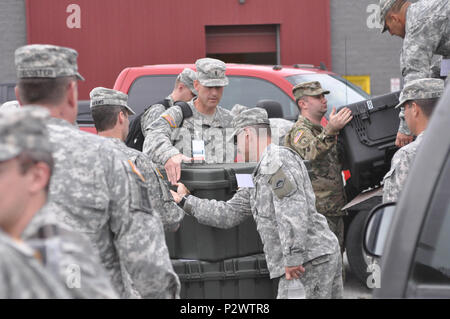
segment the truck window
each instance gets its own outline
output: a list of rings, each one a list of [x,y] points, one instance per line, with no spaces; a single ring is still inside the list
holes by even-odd
[[[362,101],[371,98],[368,94],[358,87],[342,78],[335,76],[331,76],[327,74],[304,74],[300,75],[295,75],[286,78],[294,86],[302,82],[319,81],[324,89],[329,90],[330,94],[326,95],[328,102],[328,110],[327,115],[330,113],[333,107],[339,108],[339,107]]]
[[[449,247],[450,239],[450,160],[447,160],[434,194],[431,201],[431,206],[422,231],[417,247],[414,259],[412,276],[414,281],[418,283],[444,285],[450,288],[450,251]]]
[[[229,80],[229,85],[225,88],[222,99],[220,103],[221,106],[230,110],[236,103],[250,107],[254,107],[259,100],[266,99],[277,101],[282,105],[284,118],[296,120],[298,116],[298,109],[294,101],[284,92],[278,87],[272,83],[265,80],[253,77],[237,76],[228,76]]]
[[[130,106],[135,112],[138,115],[142,113],[147,107],[162,100],[171,93],[175,84],[176,76],[178,75],[153,75],[149,76],[143,76],[136,79],[131,86],[128,93],[128,102]],[[134,118],[133,115],[130,120]]]

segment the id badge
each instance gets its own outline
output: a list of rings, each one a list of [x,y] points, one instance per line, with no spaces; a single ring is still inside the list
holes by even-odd
[[[205,144],[203,140],[192,140],[192,156],[194,161],[205,161]]]
[[[238,186],[238,188],[255,188],[255,186],[253,182],[252,174],[236,174],[236,178]]]

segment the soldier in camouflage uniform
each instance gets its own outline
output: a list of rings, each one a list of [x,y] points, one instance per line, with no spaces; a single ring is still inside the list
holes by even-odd
[[[73,229],[85,234],[89,237],[113,283],[114,287],[122,298],[174,298],[179,296],[179,281],[167,267],[170,262],[161,222],[152,210],[146,185],[132,162],[115,150],[115,144],[109,139],[81,131],[74,125],[77,114],[77,79],[83,79],[77,70],[77,52],[71,49],[52,45],[29,45],[16,49],[15,59],[19,81],[15,92],[21,104],[37,104],[46,107],[52,116],[46,124],[54,151],[55,167],[50,186],[49,199],[64,208],[55,217]]]
[[[34,107],[25,107],[20,109],[12,110],[0,115],[0,170],[4,172],[0,178],[0,196],[4,196],[0,200],[0,227],[16,240],[23,239],[36,250],[37,259],[61,284],[72,298],[117,298],[109,279],[89,241],[77,233],[68,229],[52,218],[52,209],[60,209],[51,203],[47,203],[48,187],[50,180],[53,163],[51,152],[52,151],[44,121],[48,114],[47,110]],[[77,273],[70,273],[71,269],[75,269]]]
[[[0,106],[0,112],[2,112],[11,109],[19,108],[19,104],[17,100],[12,100],[14,101],[8,101],[4,103]]]
[[[175,82],[175,86],[171,94],[164,99],[167,100],[170,107],[173,107],[175,102],[180,101],[188,102],[194,98],[198,94],[194,87],[194,82],[197,78],[196,72],[189,68],[185,68],[177,77]],[[160,115],[166,111],[166,107],[162,104],[154,104],[147,109],[144,113],[141,118],[141,126],[144,137],[146,137],[151,125],[154,121],[160,117]]]
[[[234,152],[233,145],[226,144],[226,128],[231,127],[232,116],[228,110],[218,106],[222,96],[224,88],[229,82],[225,75],[226,67],[222,61],[209,58],[196,60],[197,78],[194,82],[194,86],[198,93],[197,97],[188,102],[192,112],[192,117],[184,118],[182,110],[179,106],[174,106],[163,113],[157,120],[152,123],[147,131],[143,148],[143,152],[151,157],[153,162],[164,165],[166,170],[169,181],[173,184],[179,181],[182,161],[190,161],[193,154],[192,144],[196,142],[204,143],[205,161],[211,163],[234,162]]]
[[[330,93],[321,87],[318,81],[300,83],[292,89],[301,113],[298,120],[286,136],[285,145],[296,151],[304,160],[309,160],[311,165],[311,172],[310,176],[316,199],[316,205],[317,211],[325,216],[331,229],[337,237],[342,251],[344,250],[344,225],[343,218],[347,212],[340,210],[346,205],[346,199],[342,176],[342,165],[339,159],[337,147],[337,136],[342,128],[352,119],[351,112],[348,108],[343,108],[336,115],[334,107],[327,125],[324,129],[320,123],[327,110],[327,101],[324,95]]]
[[[405,110],[405,118],[413,134],[417,137],[415,141],[401,148],[397,151],[392,159],[390,171],[384,176],[383,202],[393,202],[397,201],[405,183],[410,169],[424,136],[425,130],[427,126],[433,110],[444,90],[444,81],[440,79],[426,78],[411,81],[405,86],[400,95],[400,102],[396,107],[404,106]]]
[[[254,188],[239,188],[236,194],[228,202],[196,198],[188,193],[187,189],[180,182],[177,193],[172,193],[176,201],[180,202],[186,212],[194,217],[201,223],[220,228],[230,228],[236,226],[252,215],[256,222],[257,228],[264,246],[264,251],[271,279],[279,278],[278,298],[287,298],[288,280],[300,279],[305,288],[306,298],[341,298],[343,289],[341,273],[342,264],[337,238],[330,230],[324,217],[316,211],[314,193],[303,161],[294,151],[271,143],[269,122],[266,111],[260,108],[253,108],[241,112],[233,121],[239,151],[246,160],[251,157],[250,150],[252,146],[258,144],[255,156],[259,161],[252,176]]]
[[[422,0],[414,3],[404,0],[380,0],[380,23],[383,27],[381,32],[389,31],[391,35],[395,35],[404,39],[400,59],[400,66],[405,86],[410,80],[435,77],[433,62],[440,61],[433,56],[437,55],[442,55],[442,66],[445,63],[450,63],[450,0]],[[401,120],[396,142],[397,146],[402,147],[412,141],[412,135],[404,119],[404,111],[403,107],[399,115]],[[448,75],[443,68],[437,75],[437,77],[445,77]]]
[[[150,200],[152,207],[160,216],[166,231],[176,231],[180,223],[184,216],[183,210],[174,202],[167,185],[157,167],[153,165],[150,159],[140,151],[127,147],[124,142],[128,134],[129,126],[128,116],[136,113],[128,106],[128,95],[122,92],[101,87],[96,87],[90,93],[91,102],[90,104],[92,115],[97,131],[100,136],[110,138],[120,152],[123,152],[136,166],[143,175],[148,186]]]
[[[71,297],[62,283],[45,269],[36,257],[33,249],[24,243],[11,238],[0,229],[0,299],[42,299],[46,298],[57,299],[61,298],[66,299]]]

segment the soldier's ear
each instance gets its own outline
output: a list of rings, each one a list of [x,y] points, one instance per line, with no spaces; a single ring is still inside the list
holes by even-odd
[[[418,104],[414,101],[411,104],[411,110],[415,118],[416,117],[417,117],[421,111],[421,110]]]
[[[18,102],[20,106],[23,106],[23,104],[20,97],[18,85],[16,85],[15,88],[15,95]]]
[[[126,118],[127,118],[127,114],[126,114],[122,111],[121,110],[118,114],[118,123],[122,124],[124,123]]]
[[[198,80],[194,80],[194,87],[197,92],[198,92],[200,88],[200,84]]]

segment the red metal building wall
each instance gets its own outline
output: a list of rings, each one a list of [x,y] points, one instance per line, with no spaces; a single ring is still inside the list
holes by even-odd
[[[322,62],[331,67],[329,0],[246,0],[244,5],[237,0],[26,0],[28,43],[48,43],[72,47],[79,52],[79,71],[86,78],[86,82],[80,84],[80,99],[88,99],[88,92],[95,86],[112,87],[117,76],[124,67],[131,66],[166,63],[192,63],[206,54],[205,26],[246,25],[255,25],[276,24],[280,25],[280,51],[282,64],[308,63],[317,65]],[[65,12],[70,4],[77,4],[80,9],[80,28],[68,28],[66,22],[72,12]]]

